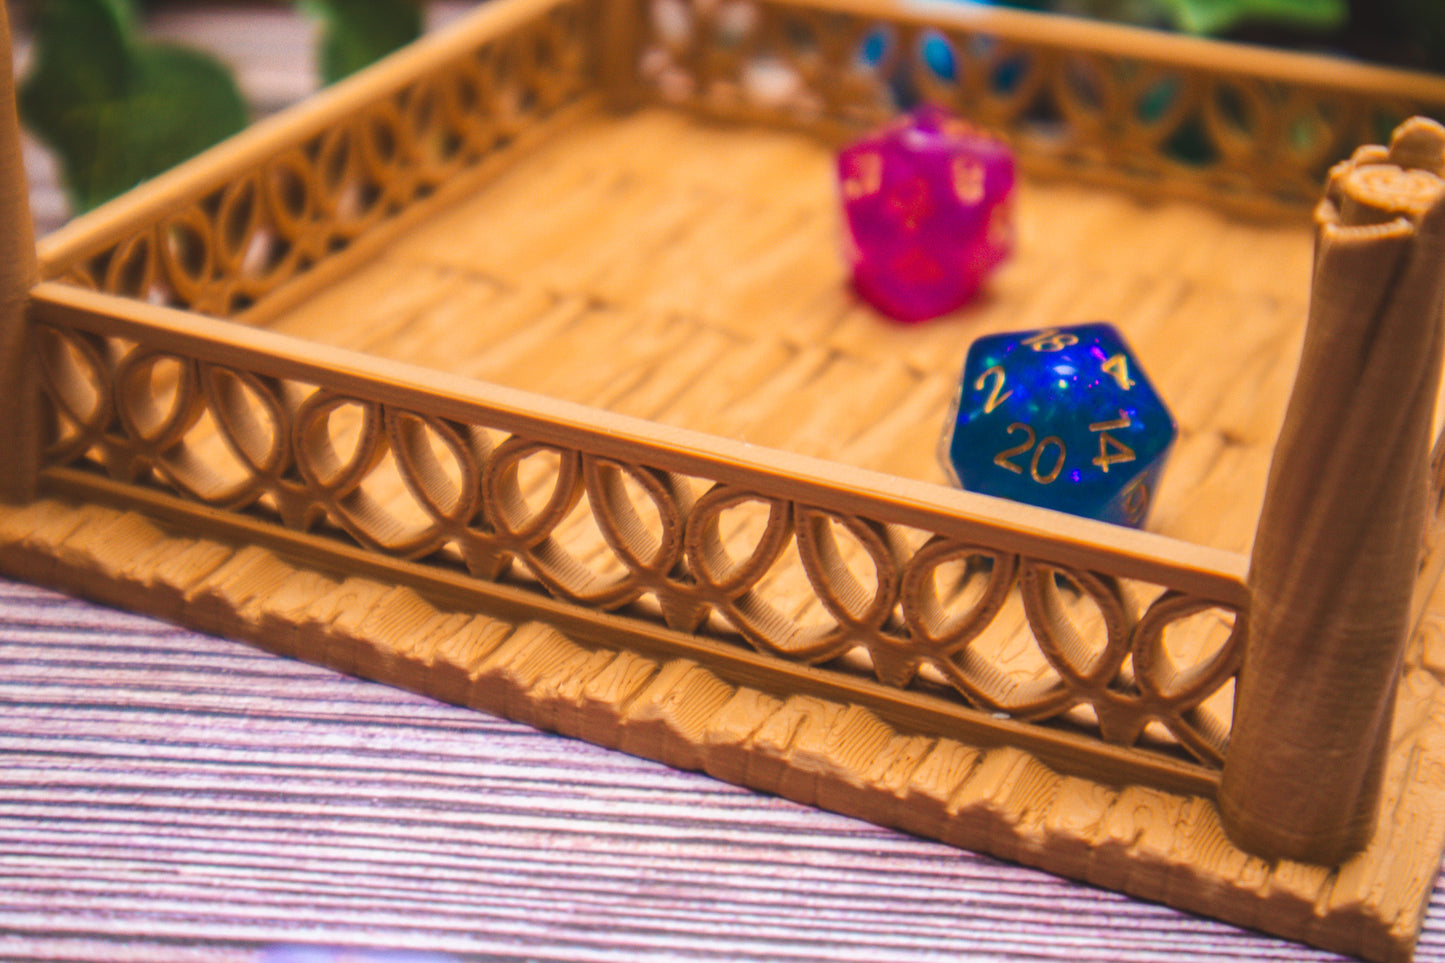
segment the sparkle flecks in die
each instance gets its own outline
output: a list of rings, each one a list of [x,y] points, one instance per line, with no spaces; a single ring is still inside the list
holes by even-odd
[[[986,277],[1012,252],[1014,234],[1011,205],[1016,180],[1012,156],[1001,140],[953,118],[939,108],[925,105],[889,127],[842,150],[838,157],[837,170],[854,285],[859,294],[882,312],[899,321],[920,321],[955,310],[973,298]]]
[[[1175,422],[1118,331],[1106,323],[980,337],[971,347],[963,371],[956,412],[947,435],[947,467],[962,488],[1138,528],[1144,522],[1177,431]]]

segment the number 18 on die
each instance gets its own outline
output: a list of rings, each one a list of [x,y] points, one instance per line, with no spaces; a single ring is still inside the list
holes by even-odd
[[[1124,525],[1141,527],[1146,517],[1177,430],[1175,422],[1118,331],[1104,322],[982,337],[971,346],[963,372],[955,413],[946,436],[946,467],[962,488]]]

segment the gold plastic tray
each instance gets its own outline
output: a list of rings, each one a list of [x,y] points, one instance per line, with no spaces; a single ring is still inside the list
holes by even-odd
[[[1227,841],[1215,805],[1251,605],[1245,572],[1308,312],[1313,234],[1306,214],[1330,161],[1410,115],[1445,105],[1445,83],[1403,73],[1021,14],[826,2],[703,4],[495,0],[463,23],[76,222],[42,242],[15,377],[21,414],[39,408],[37,455],[10,468],[16,506],[0,510],[0,569],[459,702],[1143,896],[1371,958],[1408,958],[1445,837],[1438,795],[1440,669],[1433,555],[1424,554],[1412,609],[1425,615],[1405,663],[1378,827],[1367,850],[1337,868],[1252,856]],[[936,445],[965,351],[978,334],[1096,320],[1118,324],[1176,414],[1182,433],[1145,533],[944,488]],[[887,116],[904,85],[1008,132],[1027,172],[1018,197],[1019,252],[976,304],[927,326],[892,326],[851,296],[841,258],[830,160],[836,143]],[[942,78],[916,65],[922,38],[952,44],[960,73]],[[889,42],[881,65],[856,56],[864,39],[880,29]]]

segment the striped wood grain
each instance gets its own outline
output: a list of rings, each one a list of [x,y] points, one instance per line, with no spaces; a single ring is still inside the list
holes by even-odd
[[[1445,648],[1437,621],[1426,627],[1406,679],[1390,782],[1396,788],[1381,822],[1410,832],[1416,846],[1393,845],[1383,832],[1368,853],[1337,870],[1250,858],[1229,845],[1208,800],[1138,787],[1114,789],[1061,775],[1018,748],[979,746],[891,727],[866,709],[812,696],[774,694],[735,684],[696,663],[575,642],[541,622],[518,623],[438,607],[408,588],[300,569],[265,550],[193,539],[117,510],[44,501],[0,513],[0,543],[6,573],[185,618],[207,629],[245,639],[283,656],[301,652],[342,672],[415,687],[425,694],[687,769],[1022,863],[1033,863],[1114,889],[1182,905],[1376,959],[1407,959],[1435,869],[1435,842],[1445,830],[1427,804],[1445,770],[1445,696],[1439,679]],[[116,665],[106,653],[90,683],[57,677],[41,686],[48,700],[80,704],[108,719],[140,706],[135,693],[85,693]],[[236,675],[212,662],[188,669],[211,683],[162,687],[151,694],[184,714],[199,691],[239,686]],[[308,815],[370,819],[345,795],[349,779],[308,773],[301,782],[337,805],[314,806]],[[207,814],[249,821],[268,805],[263,798],[200,805]],[[196,794],[218,785],[175,760],[175,774]],[[326,746],[304,746],[277,732],[278,742],[325,768]],[[26,761],[10,777],[44,790],[43,762]],[[184,804],[185,790],[166,789],[138,801]],[[81,784],[53,801],[83,805],[88,776],[77,772]],[[150,849],[159,827],[134,826],[138,843]],[[23,661],[18,696],[40,681]],[[448,815],[433,830],[449,838],[455,821]],[[245,698],[265,705],[278,696],[271,690]],[[806,940],[801,929],[786,941]]]

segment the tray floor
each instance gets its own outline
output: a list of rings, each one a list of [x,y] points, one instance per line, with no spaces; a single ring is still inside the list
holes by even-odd
[[[1105,319],[1120,327],[1180,423],[1181,433],[1150,518],[1149,529],[1207,546],[1244,551],[1252,541],[1273,443],[1292,381],[1307,305],[1311,251],[1309,225],[1249,223],[1184,202],[1150,202],[1093,188],[1023,179],[1017,201],[1018,251],[978,302],[935,322],[905,327],[888,322],[852,295],[842,258],[829,148],[802,134],[718,125],[663,108],[620,115],[598,113],[573,124],[461,203],[409,230],[349,276],[266,322],[276,330],[666,423],[908,477],[944,483],[937,455],[939,437],[967,348],[980,334]]]

